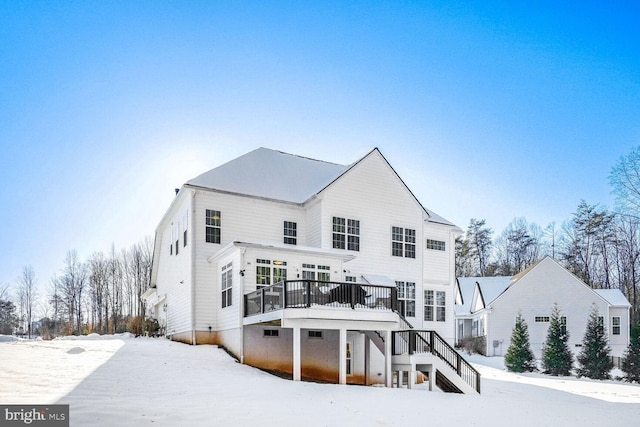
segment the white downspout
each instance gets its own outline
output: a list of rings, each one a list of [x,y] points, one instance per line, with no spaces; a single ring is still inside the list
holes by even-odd
[[[239,314],[240,336],[240,363],[244,364],[244,326],[243,322],[244,316],[244,276],[239,274],[238,275],[240,278],[239,306],[240,310]],[[245,258],[246,248],[242,248],[240,255],[240,267],[239,271],[243,270],[245,265]]]

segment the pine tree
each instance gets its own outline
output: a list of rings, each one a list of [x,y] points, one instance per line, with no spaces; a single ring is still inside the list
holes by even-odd
[[[535,363],[533,353],[531,352],[529,340],[528,327],[520,313],[519,313],[516,319],[516,323],[512,332],[510,345],[505,356],[505,366],[509,371],[516,372],[533,371],[535,368]]]
[[[640,324],[638,324],[631,333],[631,340],[623,359],[621,368],[625,375],[624,379],[629,382],[635,382],[640,383]]]
[[[551,318],[543,353],[543,365],[546,373],[557,376],[568,376],[571,372],[573,360],[573,356],[569,348],[567,342],[569,337],[564,319],[560,317],[560,311],[556,303],[552,310]]]
[[[610,378],[610,372],[613,367],[613,362],[610,357],[611,350],[608,345],[608,341],[605,332],[603,323],[596,306],[594,305],[591,312],[582,344],[582,350],[578,356],[577,360],[581,366],[577,370],[577,375],[595,379],[606,379]]]

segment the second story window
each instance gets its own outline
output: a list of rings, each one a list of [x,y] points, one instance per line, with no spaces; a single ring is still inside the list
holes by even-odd
[[[257,259],[256,262],[256,289],[258,289],[287,280],[287,262],[279,260]]]
[[[188,226],[188,211],[186,211],[183,216],[183,246],[186,247],[187,245],[187,238],[188,232],[187,234]]]
[[[297,245],[297,223],[289,221],[284,221],[284,243],[286,244]]]
[[[415,245],[416,239],[416,233],[415,229],[411,229],[393,226],[392,229],[392,255],[400,257],[415,258],[416,256],[416,249]]]
[[[207,243],[221,243],[221,215],[220,211],[214,210],[206,209],[205,216],[205,238]]]
[[[256,288],[259,289],[271,285],[271,261],[264,259],[257,259],[256,262],[257,266],[256,267]]]
[[[446,292],[444,291],[424,290],[424,321],[431,321],[446,322]]]
[[[436,291],[436,321],[441,322],[446,322],[446,293],[443,291]]]
[[[415,291],[416,289],[415,282],[396,281],[397,292],[398,298],[399,308],[400,313],[406,317],[415,317]]]
[[[174,232],[175,238],[175,254],[178,255],[179,253],[179,240],[181,231],[180,228],[180,224],[178,221],[177,224],[175,226],[175,234]]]
[[[360,220],[348,219],[337,217],[333,217],[332,228],[333,231],[332,244],[333,249],[345,249],[355,251],[359,251],[360,247]]]
[[[429,249],[434,250],[445,251],[446,249],[445,242],[443,241],[435,240],[431,239],[427,239],[426,242],[426,248]]]

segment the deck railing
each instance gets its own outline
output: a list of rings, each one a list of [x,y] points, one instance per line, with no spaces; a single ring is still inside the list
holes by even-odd
[[[338,307],[390,311],[397,310],[397,289],[393,287],[347,282],[331,282],[311,280],[292,280],[282,282],[262,288],[245,295],[245,317],[286,308],[305,308],[315,306]]]
[[[474,388],[480,394],[480,374],[451,346],[434,331],[405,330],[394,332],[392,336],[392,349],[394,355],[410,354],[430,353],[438,357],[453,369],[468,384]]]

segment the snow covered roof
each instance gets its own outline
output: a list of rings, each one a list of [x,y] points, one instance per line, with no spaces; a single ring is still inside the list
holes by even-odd
[[[507,276],[498,276],[496,277],[481,277],[477,278],[481,289],[484,301],[487,306],[489,305],[501,294],[510,286],[512,278]]]
[[[264,198],[296,203],[303,203],[329,185],[345,173],[358,162],[348,165],[342,165],[304,157],[262,147],[252,151],[198,176],[188,181],[187,185]],[[439,215],[423,206],[416,200],[428,215],[430,222],[451,226],[455,225]],[[412,195],[411,190],[407,189]]]
[[[378,275],[367,274],[363,274],[362,279],[367,283],[373,285],[385,286],[390,287],[396,287],[395,281],[390,278],[386,276]]]
[[[345,172],[351,166],[347,165],[341,165],[303,157],[265,148],[258,148],[192,179],[186,184],[246,195],[297,203],[302,203],[319,192]]]
[[[466,314],[470,314],[471,307],[471,303],[476,283],[476,277],[461,277],[457,279],[462,298],[462,304],[455,306],[455,313],[461,315]]]
[[[493,276],[489,277],[462,277],[457,279],[460,286],[463,304],[455,307],[456,314],[462,315],[469,314],[473,311],[472,303],[476,285],[477,284],[482,295],[485,306],[489,306],[492,302],[510,286],[512,277],[507,276]]]
[[[631,305],[627,299],[619,289],[594,289],[594,291],[608,302],[611,306],[624,307],[630,307]]]

